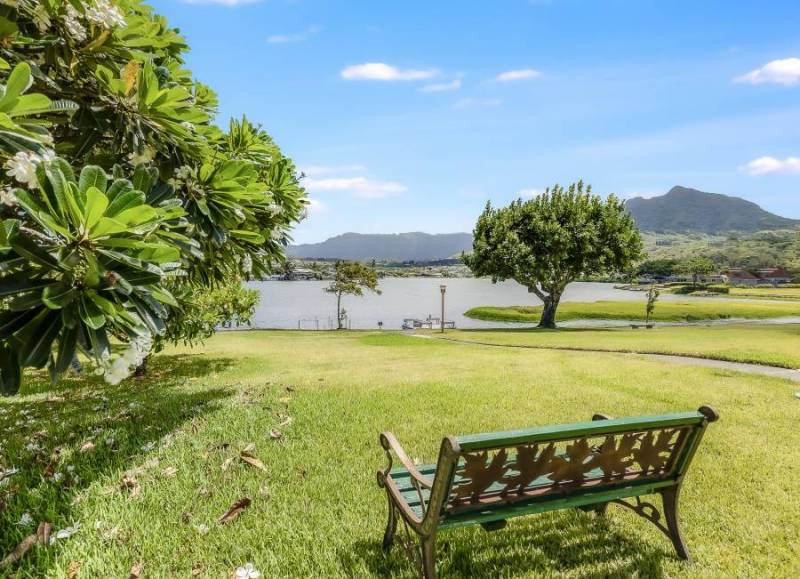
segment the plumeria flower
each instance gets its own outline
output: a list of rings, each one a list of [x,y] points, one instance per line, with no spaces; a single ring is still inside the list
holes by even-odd
[[[243,566],[237,568],[234,575],[236,579],[258,579],[261,575],[260,571],[256,570],[252,563],[248,562]]]
[[[52,480],[55,482],[60,482],[64,477],[63,473],[59,472],[55,472],[52,476]]]
[[[33,522],[33,518],[31,516],[28,512],[24,512],[20,519],[17,523],[17,525],[22,527],[26,527],[30,526]]]
[[[36,169],[39,159],[37,154],[27,151],[17,152],[11,159],[6,162],[5,167],[7,168],[6,175],[15,179],[19,182],[33,188],[39,185],[36,174]]]
[[[124,27],[126,22],[122,13],[118,7],[114,6],[107,0],[95,0],[94,5],[85,3],[83,4],[87,19],[91,22],[105,29],[111,29],[115,27]]]
[[[207,534],[210,530],[209,526],[206,524],[199,524],[201,525],[197,525],[196,530],[202,535],[203,535]]]
[[[6,188],[1,190],[0,191],[0,204],[10,207],[17,206],[18,200],[16,196],[12,190]]]
[[[144,445],[142,445],[141,450],[145,452],[147,452],[151,451],[156,448],[155,447],[155,443],[153,442],[149,442]]]
[[[86,29],[80,21],[81,14],[69,3],[66,3],[66,12],[63,21],[69,35],[78,42],[86,41],[87,35]]]

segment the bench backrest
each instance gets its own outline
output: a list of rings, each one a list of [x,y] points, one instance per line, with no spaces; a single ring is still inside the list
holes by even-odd
[[[437,476],[442,475],[449,480],[439,480],[435,486],[440,493],[441,516],[451,516],[493,505],[560,498],[656,481],[679,481],[685,472],[699,443],[706,425],[719,417],[709,406],[696,411],[656,416],[616,419],[600,419],[587,422],[524,430],[464,436],[445,439]]]

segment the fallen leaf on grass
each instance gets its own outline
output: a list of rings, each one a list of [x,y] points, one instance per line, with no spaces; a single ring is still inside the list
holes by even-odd
[[[251,453],[255,450],[256,446],[254,443],[248,443],[243,450],[243,452]]]
[[[15,549],[0,562],[0,569],[6,567],[10,566],[18,561],[36,544],[45,545],[49,544],[51,525],[46,522],[41,522],[36,533],[29,535],[19,543]]]
[[[251,503],[251,499],[247,497],[243,497],[232,504],[230,508],[218,519],[218,523],[223,524],[229,523],[236,519],[243,511],[249,507]]]
[[[293,417],[289,416],[288,416],[279,424],[279,427],[283,427],[287,426],[293,422]]]
[[[283,435],[279,430],[275,429],[271,429],[269,433],[270,437],[274,440],[278,440],[282,438],[284,436]]]
[[[177,472],[177,468],[173,467],[168,467],[161,472],[162,476],[169,478],[171,478],[175,476]]]
[[[67,579],[77,579],[79,571],[82,565],[80,561],[71,561],[68,567],[67,574]]]
[[[229,468],[232,463],[234,459],[234,457],[229,457],[222,463],[221,468],[224,472],[225,471]]]
[[[85,443],[80,447],[79,452],[82,453],[86,453],[91,451],[94,450],[95,446],[91,441]]]
[[[243,451],[240,454],[240,458],[246,463],[263,471],[267,470],[263,462],[249,452]]]
[[[203,565],[195,565],[191,570],[191,575],[196,577],[197,576],[201,575],[205,570],[205,566]]]
[[[134,475],[127,472],[123,477],[120,484],[120,488],[123,490],[128,490],[131,498],[134,498],[139,495],[140,487],[138,481]]]
[[[143,568],[143,563],[137,563],[132,566],[130,572],[129,579],[140,579]]]

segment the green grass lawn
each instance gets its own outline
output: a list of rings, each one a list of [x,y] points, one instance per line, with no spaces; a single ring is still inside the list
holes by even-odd
[[[800,299],[800,287],[734,287],[730,288],[729,296],[740,297],[757,297],[775,299]]]
[[[523,329],[462,330],[449,332],[445,335],[458,339],[502,345],[548,348],[558,348],[688,355],[729,361],[758,363],[795,369],[800,367],[800,324],[770,325],[743,324],[719,326],[657,326],[652,329],[609,328],[595,329],[561,329],[557,330]]]
[[[709,300],[684,301],[662,300],[657,303],[652,319],[656,321],[697,321],[734,318],[759,319],[800,315],[800,304],[781,302],[768,302],[721,300]],[[562,302],[557,309],[557,321],[563,321],[583,319],[606,319],[643,320],[645,315],[645,297],[640,301]],[[471,318],[488,321],[531,323],[538,323],[542,311],[542,306],[519,306],[497,307],[486,306],[469,309],[464,315]]]
[[[399,548],[386,558],[379,549],[387,508],[374,474],[386,461],[377,441],[379,431],[393,430],[414,458],[433,461],[443,435],[587,420],[595,411],[624,416],[694,409],[705,403],[715,406],[723,418],[711,426],[685,483],[682,510],[684,533],[696,561],[690,566],[678,560],[668,540],[651,524],[613,505],[606,520],[578,511],[558,512],[512,520],[507,529],[489,534],[476,527],[440,535],[439,567],[442,577],[625,576],[657,577],[792,576],[800,575],[800,488],[798,484],[800,403],[793,395],[798,386],[787,381],[705,368],[678,366],[622,355],[493,348],[420,339],[393,333],[240,332],[220,334],[195,352],[177,348],[155,358],[149,378],[114,387],[68,380],[53,389],[42,375],[15,398],[0,400],[0,469],[19,468],[0,488],[0,558],[34,528],[18,522],[27,512],[34,523],[46,519],[59,529],[79,523],[79,531],[48,548],[36,547],[10,571],[17,577],[64,577],[70,568],[80,567],[78,577],[127,577],[132,565],[142,564],[142,577],[229,577],[234,569],[250,560],[264,577],[410,577],[410,568]],[[253,504],[229,525],[216,523],[229,506],[247,496]],[[238,460],[245,447],[265,463],[264,471]]]

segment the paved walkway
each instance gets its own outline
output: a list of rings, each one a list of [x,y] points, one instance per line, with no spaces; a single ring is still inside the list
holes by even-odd
[[[579,348],[500,344],[488,342],[465,340],[449,337],[441,337],[429,335],[416,335],[416,337],[449,341],[462,344],[470,344],[506,348],[537,349],[557,351],[569,351],[592,352],[611,354],[627,354],[678,364],[717,368],[740,372],[787,379],[800,383],[800,370],[758,364],[727,361],[690,356],[646,353],[642,352],[622,352],[610,350]]]

